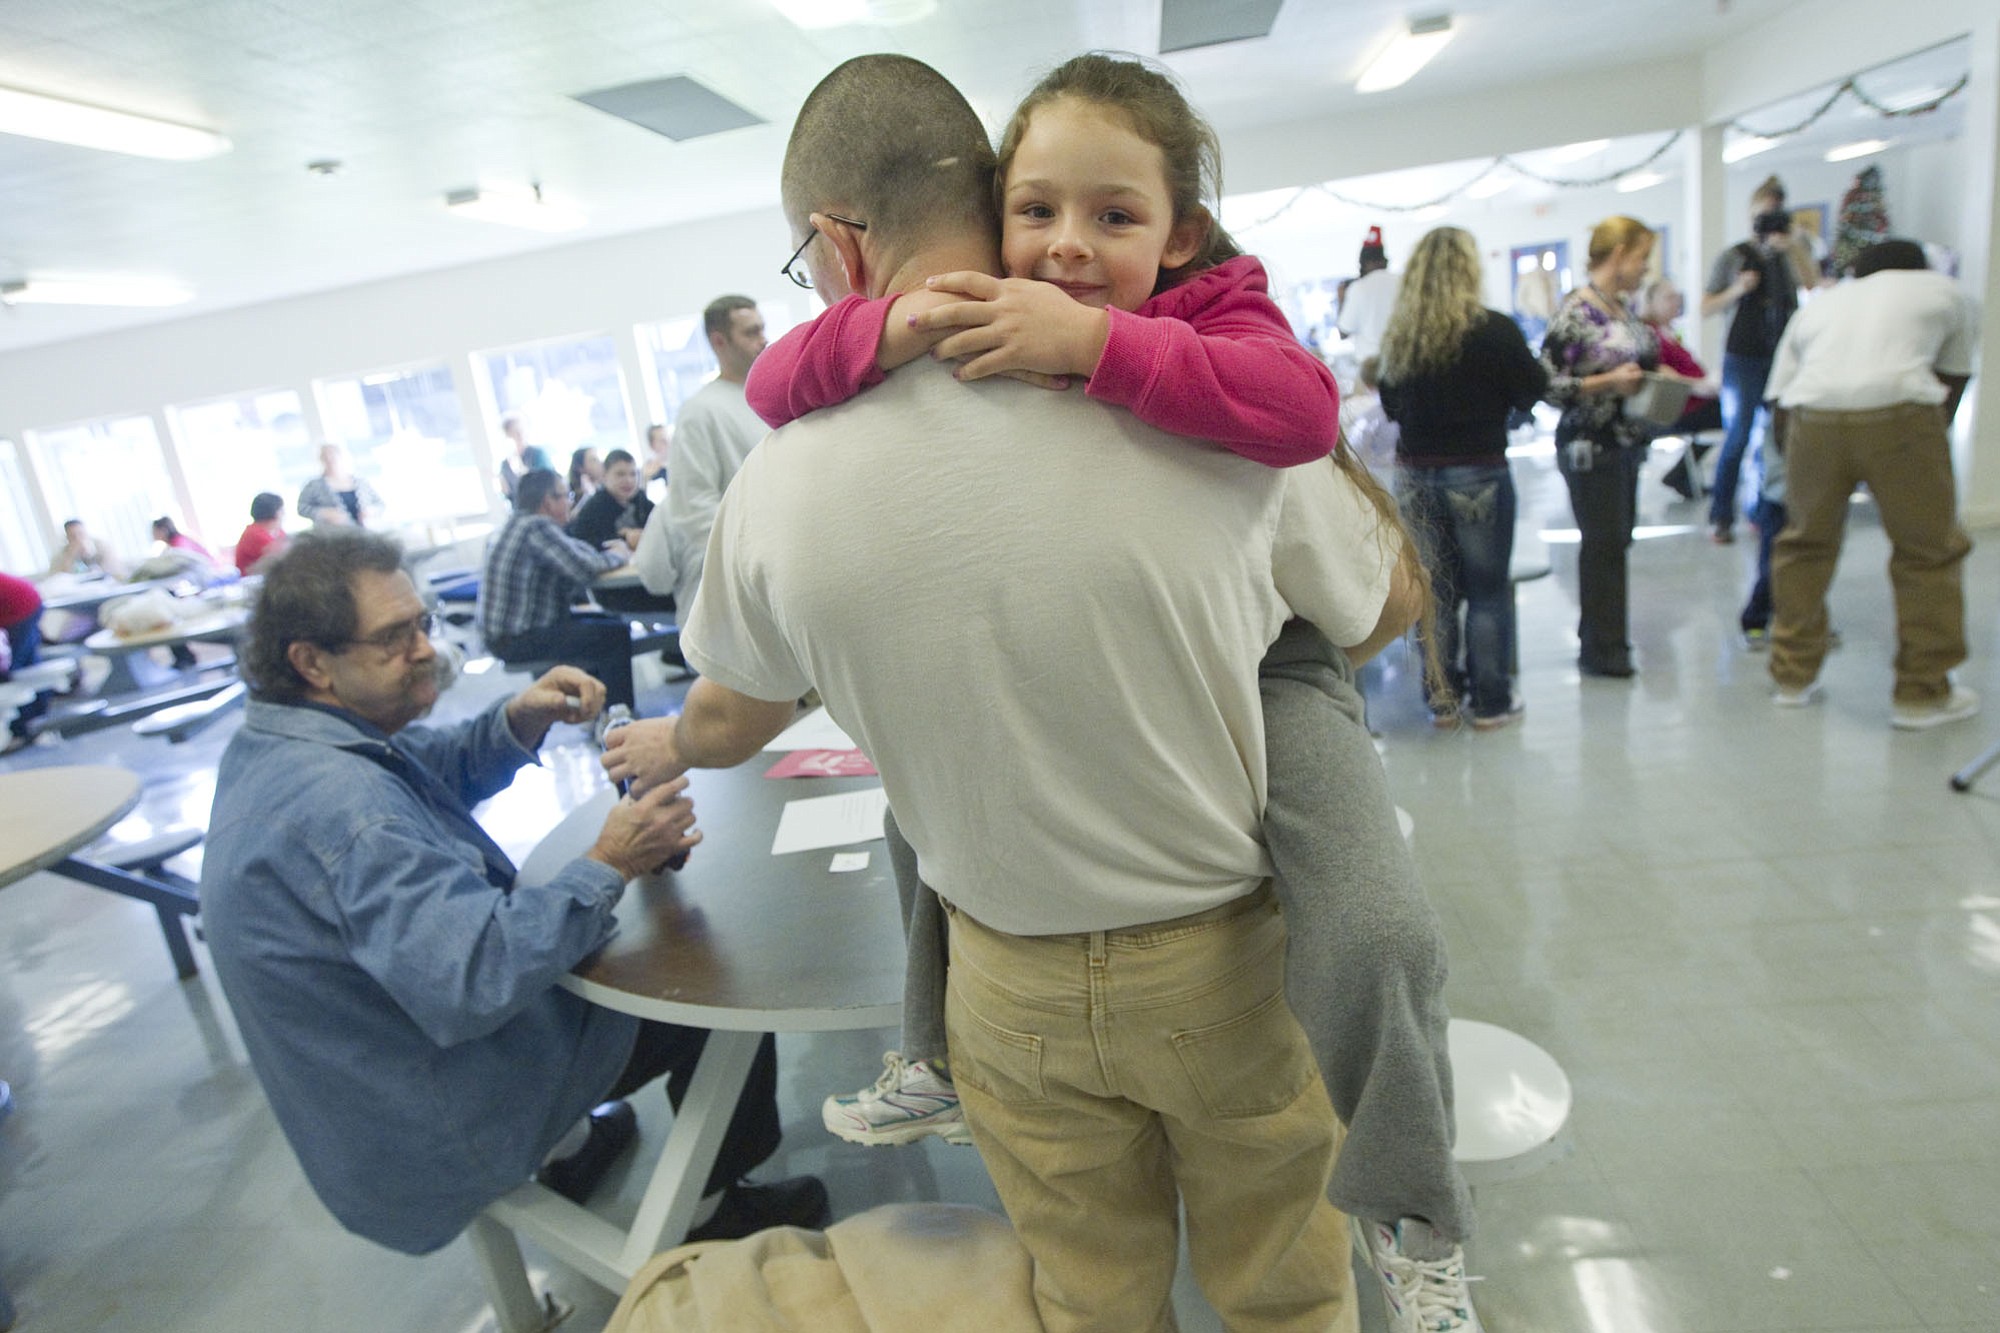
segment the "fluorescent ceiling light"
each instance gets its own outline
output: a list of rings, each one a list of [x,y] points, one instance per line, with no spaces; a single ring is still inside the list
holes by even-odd
[[[1732,164],[1762,153],[1776,147],[1780,139],[1751,135],[1735,139],[1724,147],[1721,156],[1725,163]]]
[[[143,307],[161,307],[185,303],[193,298],[192,290],[174,283],[140,280],[104,279],[30,278],[23,281],[0,284],[0,304],[56,304]]]
[[[1492,198],[1511,189],[1514,183],[1513,178],[1503,171],[1493,171],[1468,186],[1463,193],[1469,198],[1477,200]]]
[[[10,88],[0,88],[0,132],[106,151],[173,160],[191,160],[209,157],[230,150],[231,140],[215,132]]]
[[[1610,146],[1610,139],[1594,139],[1570,144],[1551,151],[1550,157],[1553,162],[1562,164],[1571,163],[1593,155]]]
[[[482,186],[478,188],[452,191],[446,195],[447,208],[456,216],[504,225],[551,232],[574,230],[586,225],[587,219],[581,210],[569,205],[550,201],[543,196],[540,187]]]
[[[1366,94],[1394,88],[1408,81],[1439,53],[1453,36],[1452,20],[1447,14],[1412,21],[1405,31],[1398,33],[1364,70],[1355,86],[1356,92]]]
[[[1890,146],[1888,141],[1876,139],[1867,139],[1837,146],[1824,153],[1824,160],[1830,163],[1854,159],[1878,153]]]
[[[1876,99],[1885,107],[1891,111],[1905,111],[1934,102],[1946,95],[1951,90],[1943,86],[1933,85],[1919,88],[1891,97],[1881,97]]]
[[[1632,193],[1651,188],[1663,183],[1667,179],[1663,174],[1648,170],[1640,170],[1627,173],[1616,180],[1614,188],[1619,193]]]

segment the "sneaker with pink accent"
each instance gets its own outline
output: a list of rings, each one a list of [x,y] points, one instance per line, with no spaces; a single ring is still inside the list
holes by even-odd
[[[1351,1220],[1357,1249],[1380,1280],[1388,1325],[1392,1333],[1484,1333],[1482,1325],[1470,1302],[1469,1288],[1462,1248],[1420,1219],[1406,1216],[1393,1224],[1353,1216]]]
[[[906,1062],[898,1051],[889,1051],[884,1058],[884,1072],[874,1085],[853,1094],[828,1096],[822,1106],[823,1121],[828,1131],[847,1141],[869,1145],[903,1145],[933,1134],[959,1146],[971,1143],[956,1091],[948,1075],[929,1060]]]

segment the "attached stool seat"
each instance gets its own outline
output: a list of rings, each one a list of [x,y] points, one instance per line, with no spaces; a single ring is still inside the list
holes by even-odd
[[[1573,1103],[1572,1087],[1560,1064],[1540,1046],[1513,1031],[1482,1021],[1452,1018],[1448,1030],[1456,1135],[1453,1154],[1468,1185],[1475,1186],[1522,1178],[1568,1155],[1569,1145],[1562,1135]],[[1406,843],[1413,841],[1414,820],[1405,809],[1397,807],[1398,821]]]
[[[1450,1021],[1448,1038],[1453,1079],[1456,1128],[1454,1156],[1468,1184],[1475,1186],[1522,1178],[1568,1155],[1569,1145],[1562,1135],[1574,1100],[1570,1083],[1561,1067],[1543,1048],[1512,1031],[1484,1022],[1455,1018]]]

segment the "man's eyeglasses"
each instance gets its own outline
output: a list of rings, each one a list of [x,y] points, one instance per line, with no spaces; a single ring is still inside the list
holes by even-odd
[[[430,611],[390,626],[372,635],[349,640],[331,646],[336,652],[359,646],[367,646],[379,649],[389,656],[408,656],[431,634],[436,622],[436,616]]]
[[[798,267],[806,249],[819,234],[818,227],[810,229],[807,237],[780,270],[781,274],[803,289],[812,290],[814,285],[809,269]],[[823,217],[865,232],[868,228],[866,223],[830,213],[822,213]]]

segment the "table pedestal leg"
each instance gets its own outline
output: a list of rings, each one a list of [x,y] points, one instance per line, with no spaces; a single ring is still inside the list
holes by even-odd
[[[644,1194],[618,1265],[629,1276],[652,1255],[683,1241],[764,1035],[756,1032],[711,1030],[694,1075]]]
[[[552,1295],[545,1302],[536,1299],[514,1231],[483,1213],[470,1224],[466,1233],[478,1260],[501,1333],[540,1333],[555,1326],[567,1311],[560,1311]]]

